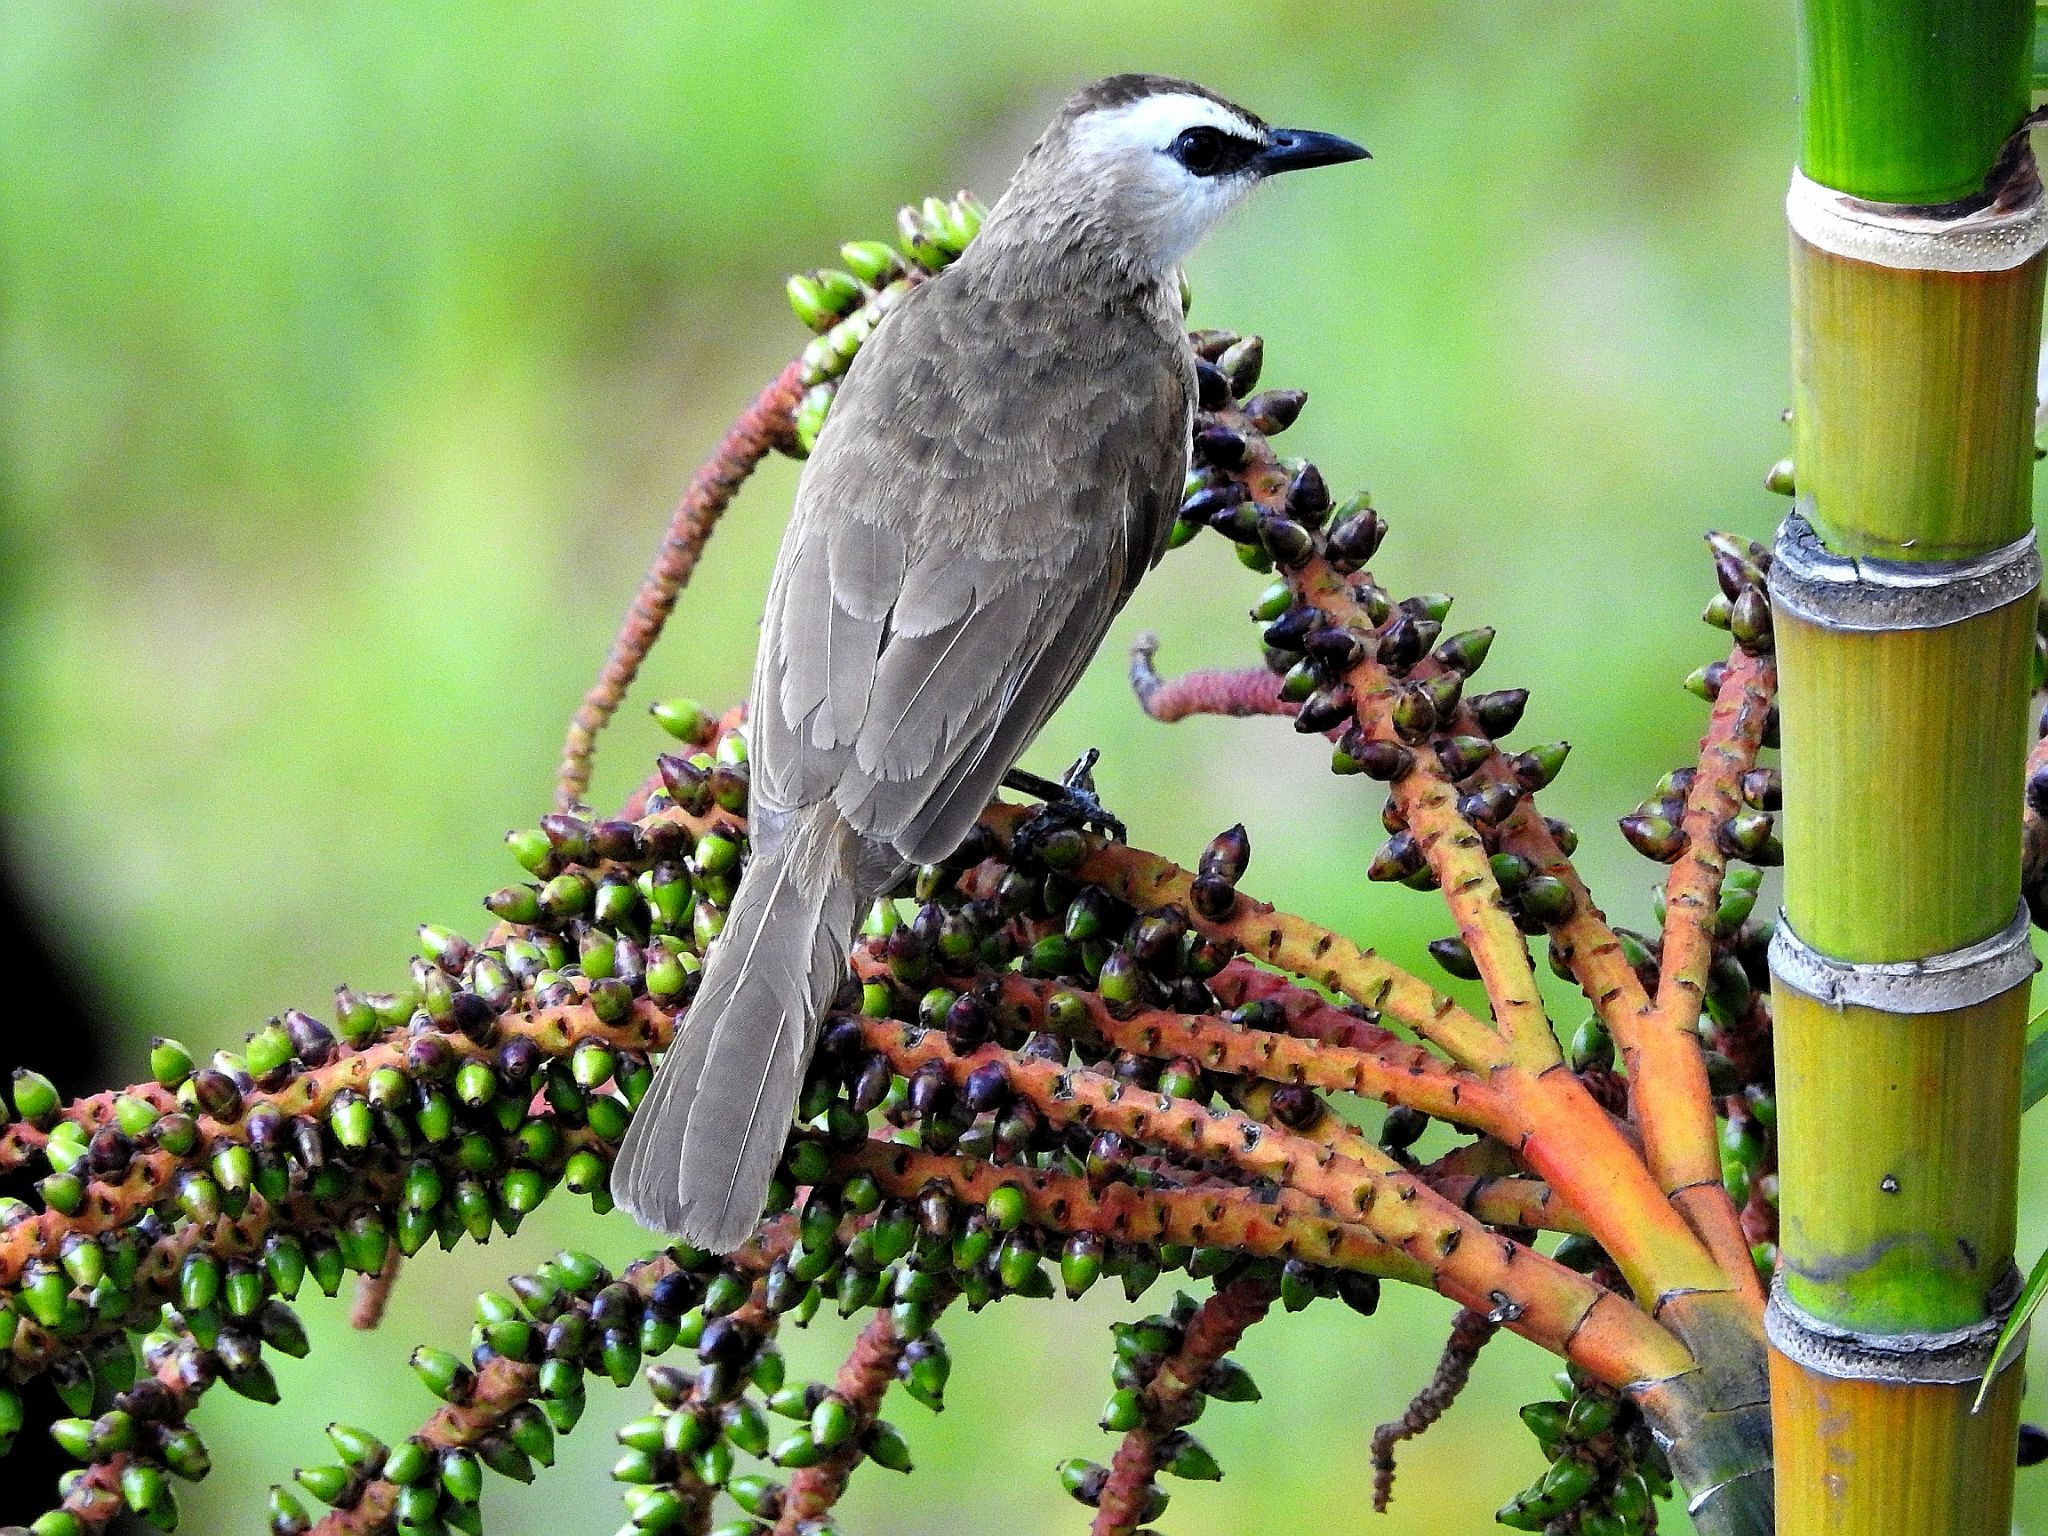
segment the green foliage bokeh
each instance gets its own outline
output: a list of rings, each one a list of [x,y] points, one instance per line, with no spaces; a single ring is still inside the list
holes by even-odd
[[[1526,734],[1579,744],[1547,808],[1584,826],[1583,868],[1621,920],[1646,921],[1648,874],[1611,822],[1689,749],[1703,712],[1677,685],[1718,639],[1693,619],[1710,581],[1697,536],[1711,525],[1763,536],[1783,509],[1759,480],[1787,443],[1781,189],[1792,151],[1789,8],[1780,1],[1287,4],[1241,9],[1117,0],[1054,4],[144,5],[15,0],[0,18],[0,532],[4,532],[5,831],[31,890],[138,1070],[151,1032],[208,1048],[345,977],[375,987],[399,971],[417,920],[480,928],[479,895],[513,875],[496,838],[543,810],[564,718],[594,670],[680,485],[724,422],[804,339],[780,297],[783,273],[829,260],[840,239],[889,233],[898,200],[967,184],[990,199],[1059,96],[1093,75],[1134,67],[1192,75],[1275,118],[1359,137],[1378,159],[1273,188],[1194,260],[1195,321],[1262,331],[1270,380],[1311,392],[1295,441],[1346,491],[1369,484],[1396,531],[1377,569],[1401,591],[1455,591],[1459,620],[1500,625],[1488,682],[1534,687]],[[1184,858],[1241,816],[1256,849],[1247,888],[1346,927],[1413,963],[1442,922],[1430,900],[1361,880],[1378,832],[1373,800],[1270,722],[1145,723],[1123,686],[1122,646],[1155,628],[1165,669],[1249,661],[1252,579],[1205,539],[1141,590],[1094,670],[1028,761],[1046,771],[1099,744],[1102,787],[1140,842]],[[1449,1312],[1435,1297],[1399,1293],[1372,1322],[1275,1318],[1246,1342],[1268,1401],[1204,1420],[1227,1480],[1177,1488],[1169,1527],[1192,1536],[1269,1528],[1292,1511],[1314,1530],[1475,1531],[1541,1464],[1511,1409],[1542,1390],[1548,1359],[1516,1342],[1488,1352],[1467,1400],[1408,1454],[1391,1516],[1366,1512],[1366,1436],[1425,1379]],[[961,1363],[944,1417],[893,1404],[921,1468],[857,1478],[847,1527],[900,1533],[1075,1532],[1086,1522],[1050,1474],[1059,1455],[1104,1455],[1108,1296],[1082,1306],[1013,1303],[945,1328]],[[337,1415],[394,1438],[432,1406],[401,1368],[413,1342],[458,1343],[474,1291],[563,1241],[624,1258],[638,1236],[563,1201],[511,1241],[414,1264],[382,1333],[348,1339],[339,1306],[306,1306],[315,1354],[280,1371],[284,1409],[208,1401],[216,1475],[184,1499],[192,1530],[251,1527],[261,1485],[322,1454],[318,1425]],[[637,697],[737,698],[795,466],[775,460],[726,523]],[[497,1532],[610,1528],[606,1402],[538,1489],[486,1495]],[[616,799],[661,741],[635,706],[605,743],[597,799]],[[842,1331],[820,1323],[809,1363],[822,1372]],[[2022,1483],[2022,1518],[2048,1518],[2048,1499]],[[32,1024],[5,1054],[34,1060]]]

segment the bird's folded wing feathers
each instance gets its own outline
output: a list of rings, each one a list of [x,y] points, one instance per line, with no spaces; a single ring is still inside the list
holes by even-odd
[[[931,303],[910,303],[890,318],[857,359],[806,475],[763,623],[750,744],[755,789],[767,805],[786,811],[830,797],[862,836],[920,862],[949,853],[1086,665],[1137,578],[1161,551],[1184,474],[1187,400],[1176,355],[1161,352],[1151,387],[1108,391],[1091,375],[1075,418],[1048,407],[1041,355],[1026,358],[998,349],[961,375],[1003,398],[1001,409],[977,413],[971,429],[929,389],[930,361],[946,338],[931,336]],[[926,385],[906,390],[913,364]]]

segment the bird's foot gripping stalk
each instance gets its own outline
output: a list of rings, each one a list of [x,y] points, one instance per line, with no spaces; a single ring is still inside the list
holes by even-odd
[[[1095,788],[1092,771],[1100,756],[1099,749],[1089,747],[1057,781],[1014,768],[1003,780],[1004,786],[1043,801],[1043,807],[1026,826],[1036,827],[1040,836],[1057,829],[1096,829],[1118,843],[1128,842],[1125,825],[1105,808]]]

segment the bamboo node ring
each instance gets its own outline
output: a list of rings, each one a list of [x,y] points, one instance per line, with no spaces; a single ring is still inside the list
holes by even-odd
[[[1813,181],[1795,168],[1786,200],[1787,220],[1798,239],[1831,255],[1889,268],[1954,273],[2003,272],[2021,265],[2048,247],[2048,207],[2037,181],[2012,203],[2000,202],[1955,216],[1950,210],[1868,202]]]
[[[1802,512],[1795,511],[1780,524],[1768,580],[1772,605],[1809,623],[1834,631],[1886,632],[1940,628],[1966,621],[2029,597],[2041,583],[2042,565],[2032,529],[2006,545],[1969,559],[1912,561],[1843,556],[1828,549]]]
[[[1951,1331],[1869,1335],[1827,1323],[1803,1309],[1786,1294],[1782,1274],[1774,1279],[1765,1315],[1765,1334],[1779,1354],[1801,1368],[1838,1379],[1882,1381],[1895,1384],[1964,1385],[1980,1381],[1989,1365],[2005,1319],[2018,1295],[2021,1281],[2017,1269],[2009,1268],[1987,1298],[1989,1315],[1978,1322]],[[2023,1346],[2010,1351],[2001,1369],[2026,1356]]]
[[[1849,962],[1824,954],[1799,937],[1781,914],[1768,952],[1773,980],[1836,1010],[1857,1007],[1897,1014],[1936,1014],[1972,1007],[2026,984],[2038,968],[2029,943],[2029,913],[2022,903],[2010,924],[1991,938],[1954,950],[1914,960],[1891,962]]]

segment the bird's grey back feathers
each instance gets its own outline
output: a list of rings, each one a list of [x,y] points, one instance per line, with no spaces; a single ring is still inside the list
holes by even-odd
[[[1160,284],[1109,271],[1092,291],[1049,267],[1034,281],[1023,254],[977,244],[958,265],[910,294],[857,357],[806,471],[767,608],[749,718],[753,795],[773,814],[830,799],[869,845],[915,863],[949,853],[1086,664],[1136,581],[1163,549],[1184,475],[1192,371],[1172,297]]]

